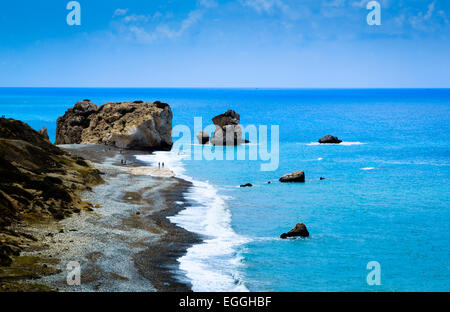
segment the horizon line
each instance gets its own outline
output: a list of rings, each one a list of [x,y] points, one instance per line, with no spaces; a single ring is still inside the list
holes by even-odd
[[[184,86],[169,87],[171,86],[163,87],[118,87],[114,86],[108,87],[104,86],[100,87],[72,86],[74,87],[58,86],[0,86],[0,89],[225,89],[235,89],[258,90],[258,89],[265,90],[410,90],[414,89],[419,90],[449,90],[450,86],[448,87],[201,87]]]

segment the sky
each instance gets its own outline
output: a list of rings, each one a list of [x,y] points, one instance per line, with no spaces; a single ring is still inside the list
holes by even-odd
[[[381,0],[381,26],[367,24],[367,0],[131,0],[78,0],[81,7],[81,26],[68,26],[67,20],[69,0],[2,1],[0,5],[0,87],[148,87],[333,88],[450,88],[450,0]]]

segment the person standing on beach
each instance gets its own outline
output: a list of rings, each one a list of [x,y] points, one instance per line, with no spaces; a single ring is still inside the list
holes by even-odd
[[[158,168],[161,169],[161,164],[162,163],[158,162]]]
[[[162,162],[162,168],[164,168],[164,162]]]

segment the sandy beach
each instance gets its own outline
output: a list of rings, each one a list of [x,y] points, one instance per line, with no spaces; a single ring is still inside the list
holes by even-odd
[[[82,193],[83,199],[92,203],[95,208],[90,212],[82,212],[56,223],[36,225],[26,230],[42,243],[40,247],[31,248],[24,254],[27,256],[54,259],[54,264],[49,264],[56,273],[34,281],[60,291],[191,291],[190,282],[179,272],[177,259],[183,255],[189,247],[201,240],[198,236],[172,224],[167,218],[176,214],[187,206],[184,196],[190,186],[189,182],[176,178],[170,168],[161,169],[144,166],[135,159],[134,155],[147,152],[123,151],[111,147],[78,145],[80,146],[60,146],[74,155],[81,156],[91,161],[103,174],[105,184],[94,187],[92,191]],[[66,281],[68,270],[66,266],[71,260],[81,264],[81,286],[69,286]],[[126,160],[127,166],[121,165],[121,160]]]

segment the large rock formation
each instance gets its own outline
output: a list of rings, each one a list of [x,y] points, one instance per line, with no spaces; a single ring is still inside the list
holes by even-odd
[[[305,175],[304,171],[296,171],[285,175],[278,180],[281,182],[305,182]]]
[[[242,128],[240,124],[240,115],[232,110],[228,110],[223,114],[216,116],[212,120],[216,127],[215,133],[214,134],[210,141],[212,145],[228,145],[226,146],[234,145],[238,145],[244,143],[248,143],[248,141],[242,139]]]
[[[285,239],[291,237],[308,237],[309,235],[309,233],[306,227],[303,223],[298,223],[294,228],[287,233],[285,233],[281,234],[280,238]]]
[[[77,102],[73,108],[69,108],[63,116],[57,119],[57,127],[55,144],[80,144],[82,141],[82,135],[83,131],[89,127],[91,119],[91,115],[97,112],[98,108],[95,104],[88,101],[80,101],[82,102]]]
[[[114,146],[121,148],[134,149],[170,150],[173,144],[172,139],[172,112],[169,105],[158,101],[153,103],[140,101],[115,103],[111,102],[105,104],[98,108],[95,104],[87,101],[77,102],[74,108],[67,111],[64,116],[58,118],[57,125],[56,144],[102,144]]]
[[[87,189],[91,186],[102,182],[99,172],[88,163],[80,157],[73,157],[49,142],[33,129],[23,122],[11,119],[0,119],[0,237],[4,237],[0,241],[0,265],[8,265],[12,260],[8,257],[12,254],[16,255],[20,250],[20,246],[13,243],[15,239],[9,237],[20,235],[7,227],[13,224],[23,221],[42,221],[46,219],[61,219],[83,209],[89,209],[91,205],[82,201],[78,193],[82,190]]]
[[[336,137],[331,135],[327,135],[317,141],[321,144],[338,144],[342,142],[342,140],[340,140]]]

